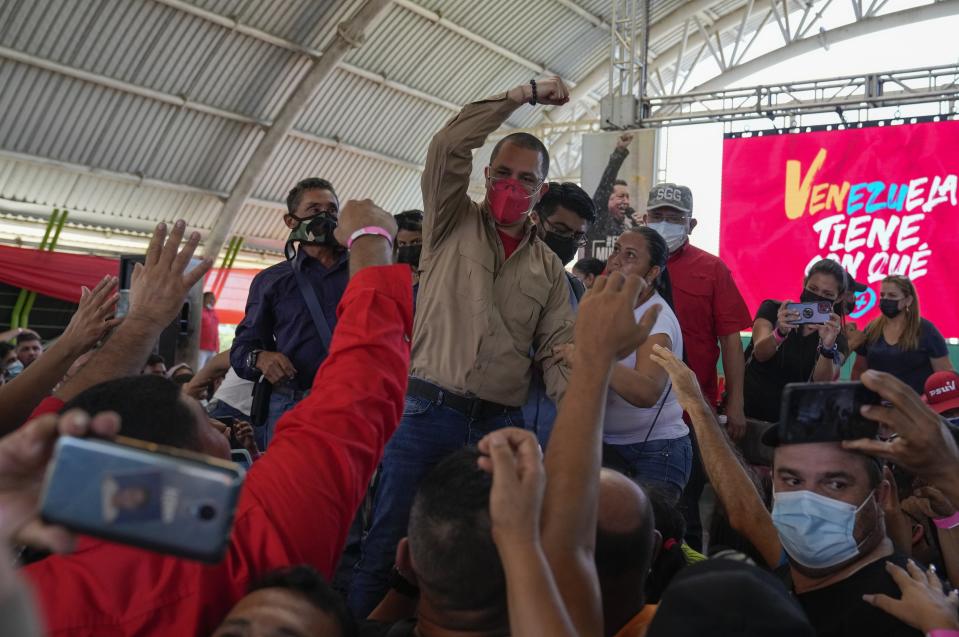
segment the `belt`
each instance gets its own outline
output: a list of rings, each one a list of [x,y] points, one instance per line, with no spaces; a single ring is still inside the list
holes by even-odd
[[[499,415],[520,409],[516,407],[512,407],[474,397],[465,396],[448,390],[421,379],[409,377],[407,393],[411,395],[431,402],[439,406],[444,406],[452,409],[470,418],[481,419]]]
[[[274,385],[272,388],[272,393],[289,397],[296,401],[302,400],[304,398],[309,394],[310,390],[302,390],[296,389],[285,382],[284,384]]]

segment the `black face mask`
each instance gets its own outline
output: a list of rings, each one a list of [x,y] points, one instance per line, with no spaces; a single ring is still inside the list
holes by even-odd
[[[575,237],[564,237],[552,231],[546,231],[543,240],[546,245],[558,256],[564,265],[569,263],[577,254],[579,247]]]
[[[831,304],[836,302],[833,300],[804,289],[800,297],[800,302],[804,303],[827,302]]]
[[[903,311],[898,306],[899,300],[895,299],[882,299],[879,304],[879,308],[882,314],[888,318],[892,319],[899,315]]]
[[[397,248],[397,263],[403,263],[408,264],[414,269],[418,268],[421,254],[422,244],[412,244],[414,245],[401,246]]]

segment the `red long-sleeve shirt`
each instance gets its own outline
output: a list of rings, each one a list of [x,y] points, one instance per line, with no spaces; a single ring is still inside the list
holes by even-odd
[[[82,538],[75,554],[52,557],[23,569],[37,594],[49,632],[53,635],[140,636],[209,635],[246,591],[250,582],[269,570],[308,562],[329,578],[337,562],[350,525],[386,443],[401,418],[407,377],[412,316],[411,274],[408,265],[364,269],[353,278],[339,306],[339,319],[330,355],[318,372],[310,395],[282,418],[269,450],[249,471],[238,506],[228,552],[222,562],[213,566],[90,538]]]

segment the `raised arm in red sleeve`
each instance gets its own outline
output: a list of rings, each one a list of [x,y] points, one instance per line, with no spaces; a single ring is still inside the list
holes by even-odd
[[[339,316],[331,353],[316,376],[310,394],[278,422],[277,433],[269,449],[251,470],[243,498],[257,501],[266,510],[283,542],[329,578],[336,564],[352,520],[388,440],[401,418],[406,388],[412,320],[412,285],[409,268],[389,266],[362,269],[351,281],[339,308]]]

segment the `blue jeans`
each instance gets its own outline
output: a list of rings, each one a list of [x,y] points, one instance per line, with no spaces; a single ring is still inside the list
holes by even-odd
[[[355,568],[347,604],[356,617],[366,618],[388,591],[388,577],[395,560],[396,549],[400,540],[406,536],[410,510],[418,483],[444,456],[465,446],[475,444],[490,431],[510,426],[523,427],[522,413],[518,410],[482,420],[471,419],[455,410],[408,394],[405,400],[404,413],[397,430],[387,444],[380,467],[379,480],[374,497],[371,527],[363,540],[361,556]]]
[[[273,392],[270,397],[268,416],[265,426],[256,429],[263,432],[263,446],[259,447],[261,451],[265,451],[275,434],[276,425],[278,421],[284,414],[295,406],[303,398],[295,399],[292,394],[279,393]]]
[[[644,443],[637,443],[625,445],[611,445],[630,469],[633,480],[641,484],[659,489],[670,498],[674,503],[678,501],[691,473],[693,451],[690,437],[687,435],[680,438],[663,440],[650,440]]]
[[[525,428],[535,434],[541,447],[545,450],[554,425],[557,414],[556,404],[548,396],[541,374],[535,368],[530,385],[528,399],[522,410]]]

